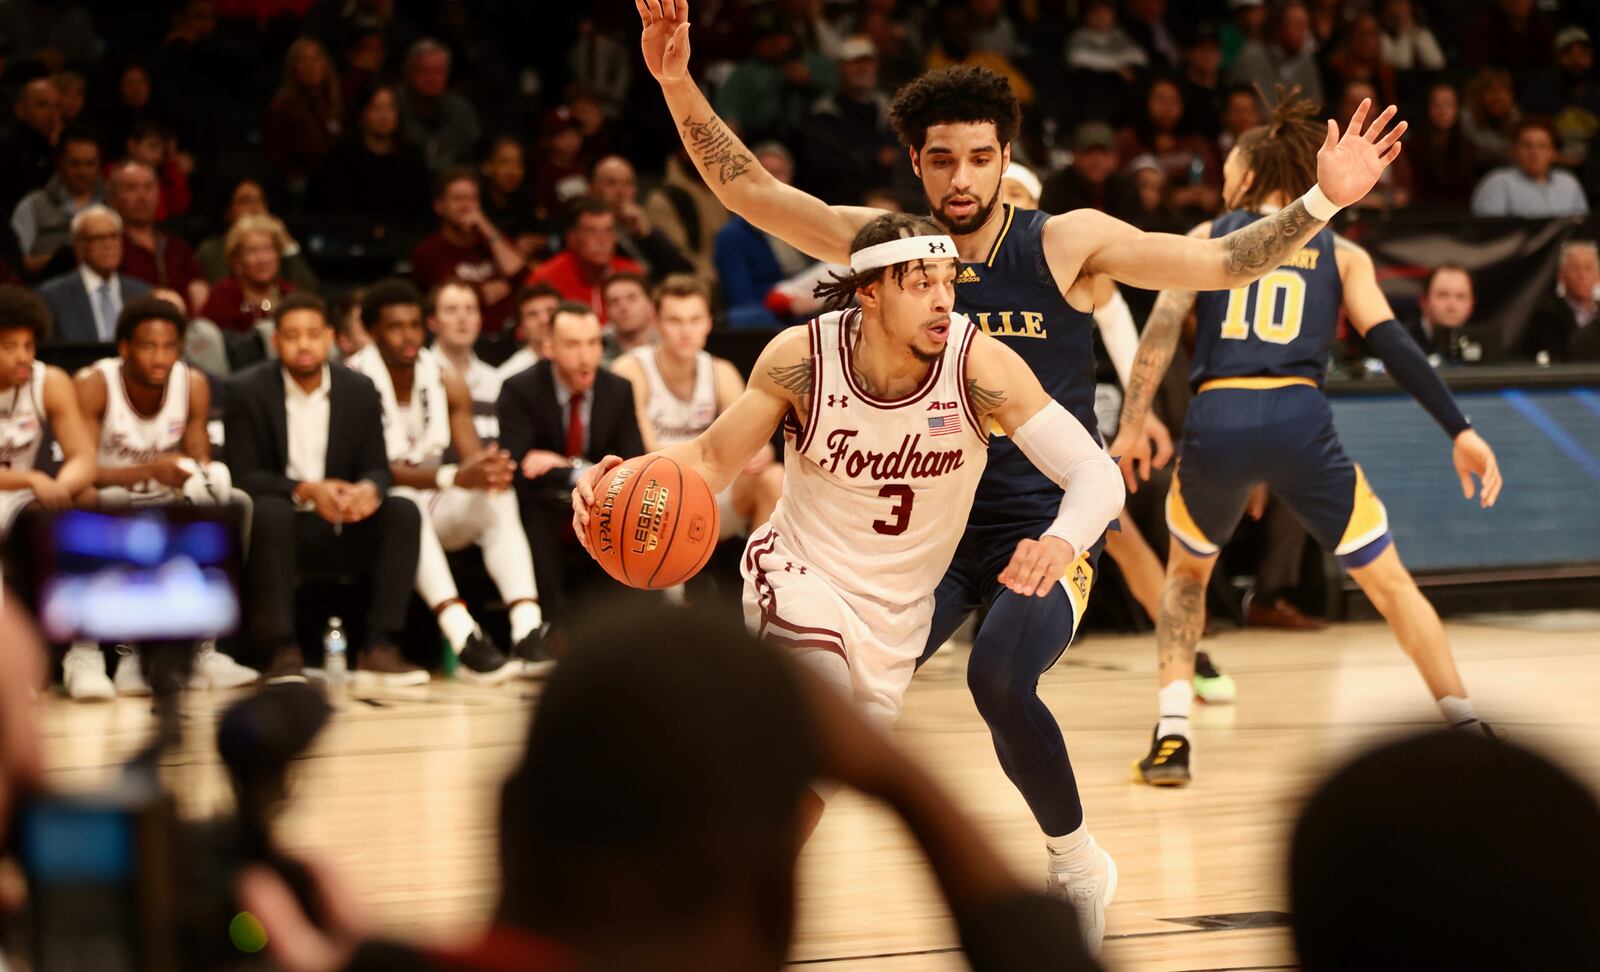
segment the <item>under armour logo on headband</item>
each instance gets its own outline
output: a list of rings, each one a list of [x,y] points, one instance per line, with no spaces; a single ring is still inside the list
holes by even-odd
[[[956,251],[953,240],[947,235],[905,237],[866,247],[851,254],[850,265],[852,273],[856,273],[927,258],[955,259]]]

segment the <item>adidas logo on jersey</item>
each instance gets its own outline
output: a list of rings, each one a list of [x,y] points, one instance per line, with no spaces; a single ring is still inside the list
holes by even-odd
[[[981,282],[979,277],[973,267],[969,265],[963,267],[956,281],[957,284],[970,283],[977,283]]]

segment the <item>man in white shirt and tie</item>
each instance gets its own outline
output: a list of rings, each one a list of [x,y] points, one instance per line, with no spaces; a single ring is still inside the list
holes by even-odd
[[[39,286],[38,293],[50,308],[55,321],[52,343],[73,344],[112,343],[115,339],[116,322],[124,303],[150,292],[148,283],[118,273],[123,253],[123,227],[121,218],[115,211],[101,204],[85,207],[72,218],[71,227],[73,246],[78,262],[77,269],[46,281]]]

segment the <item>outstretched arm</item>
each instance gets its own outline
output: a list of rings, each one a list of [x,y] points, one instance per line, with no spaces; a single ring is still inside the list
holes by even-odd
[[[634,0],[644,26],[641,42],[645,63],[659,83],[686,150],[708,186],[728,210],[817,259],[828,263],[848,263],[851,241],[856,231],[882,211],[858,207],[835,207],[773,178],[712,108],[688,72],[689,42],[688,0]]]
[[[1390,377],[1430,413],[1453,440],[1453,459],[1465,499],[1475,495],[1474,475],[1482,482],[1480,505],[1485,508],[1494,505],[1503,484],[1493,450],[1474,429],[1415,341],[1394,318],[1393,311],[1377,282],[1371,257],[1364,249],[1340,237],[1336,237],[1336,258],[1342,279],[1345,307],[1351,323],[1362,336],[1371,350],[1382,360]]]
[[[1276,267],[1308,241],[1341,208],[1357,202],[1369,192],[1386,167],[1399,155],[1406,122],[1387,128],[1397,109],[1391,106],[1366,126],[1371,100],[1362,101],[1341,138],[1336,123],[1329,121],[1327,138],[1318,154],[1318,182],[1306,195],[1273,214],[1214,240],[1140,231],[1096,210],[1079,210],[1051,218],[1045,229],[1046,252],[1057,280],[1074,281],[1081,275],[1105,274],[1130,285],[1151,289],[1224,290],[1245,286]]]

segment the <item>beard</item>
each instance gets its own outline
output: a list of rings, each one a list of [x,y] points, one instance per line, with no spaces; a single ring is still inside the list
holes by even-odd
[[[972,215],[962,220],[955,219],[944,212],[942,200],[940,205],[932,208],[935,220],[953,235],[966,235],[976,232],[990,217],[999,200],[1000,189],[997,184],[995,191],[987,202],[981,202],[974,210]]]

